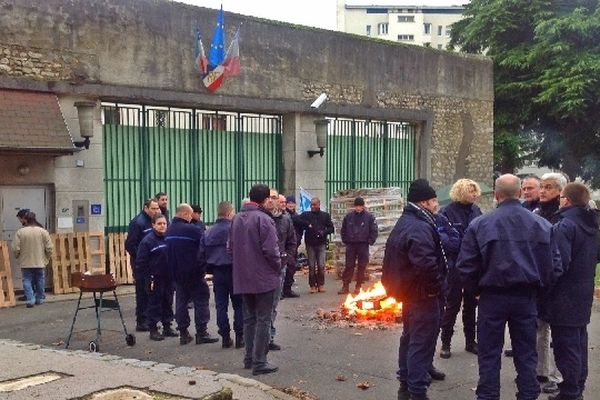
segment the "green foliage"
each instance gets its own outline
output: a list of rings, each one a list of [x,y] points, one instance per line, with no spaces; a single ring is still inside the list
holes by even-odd
[[[562,169],[572,176],[581,176],[596,186],[600,186],[600,158],[595,151],[600,142],[600,118],[599,114],[600,70],[600,9],[598,1],[588,0],[473,0],[466,6],[465,18],[453,25],[451,46],[457,46],[464,52],[487,54],[494,60],[495,98],[495,166],[503,172],[510,172],[535,155],[539,160],[539,164]]]

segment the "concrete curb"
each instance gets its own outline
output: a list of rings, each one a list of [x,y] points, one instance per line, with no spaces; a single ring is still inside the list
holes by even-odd
[[[173,395],[205,400],[230,400],[234,399],[263,400],[273,399],[282,400],[297,400],[297,399],[256,380],[229,373],[223,373],[191,367],[181,366],[165,363],[126,358],[104,353],[92,353],[82,350],[56,349],[9,339],[0,339],[0,349],[4,346],[10,346],[15,349],[22,349],[18,357],[22,357],[23,361],[18,363],[24,365],[31,360],[49,358],[51,353],[60,358],[59,364],[75,364],[79,358],[82,364],[93,365],[95,371],[106,370],[102,363],[115,368],[121,372],[125,367],[136,378],[147,374],[150,379],[151,385],[138,384],[132,383],[132,386],[145,390],[157,391]],[[0,375],[0,381],[4,381],[31,375],[41,372],[39,368],[31,371],[24,370],[12,377],[10,371]],[[110,382],[105,382],[103,389],[110,389],[118,386],[111,386]],[[14,392],[10,398],[22,398]],[[28,353],[30,352],[45,353],[49,356]],[[89,393],[95,392],[99,388],[95,387]],[[64,399],[73,398],[69,395],[65,395]],[[73,374],[73,378],[77,379],[77,374]],[[141,371],[131,371],[137,368]],[[51,398],[61,398],[59,395]],[[4,396],[0,392],[0,399]]]

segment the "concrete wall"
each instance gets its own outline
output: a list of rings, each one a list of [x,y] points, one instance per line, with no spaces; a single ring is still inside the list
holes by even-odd
[[[430,178],[436,187],[449,183],[459,176],[466,176],[491,184],[492,170],[493,70],[490,60],[317,29],[300,27],[226,13],[225,22],[228,39],[242,22],[240,41],[242,73],[227,79],[215,94],[208,94],[193,66],[194,28],[200,27],[207,49],[218,11],[161,0],[0,0],[0,87],[58,93],[70,130],[77,131],[72,104],[75,97],[99,100],[185,106],[202,108],[275,113],[285,115],[284,162],[285,189],[288,193],[302,185],[317,192],[324,191],[325,163],[320,157],[307,158],[306,150],[315,148],[312,120],[322,115],[409,121],[418,124],[420,133],[419,176]],[[65,209],[70,199],[81,197],[95,201],[101,199],[101,137],[99,122],[91,150],[56,159],[57,208]],[[310,109],[309,104],[324,91],[331,100],[320,110]],[[77,159],[85,160],[85,168],[72,167]]]

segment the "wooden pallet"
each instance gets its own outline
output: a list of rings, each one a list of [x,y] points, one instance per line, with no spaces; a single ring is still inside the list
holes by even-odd
[[[114,277],[117,284],[133,284],[134,280],[132,268],[129,255],[125,249],[125,241],[127,237],[127,233],[113,233],[108,235],[108,240],[109,246],[108,250],[109,254],[109,271]]]
[[[78,290],[71,283],[71,274],[74,272],[80,272],[105,273],[104,234],[98,233],[79,232],[75,233],[51,234],[55,250],[51,261],[53,281],[53,290],[54,294],[60,294],[76,292]]]
[[[0,241],[0,308],[15,306],[16,302],[12,277],[8,246],[6,241]]]

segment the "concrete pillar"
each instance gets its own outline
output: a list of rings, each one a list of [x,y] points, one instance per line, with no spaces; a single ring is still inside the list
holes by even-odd
[[[307,150],[318,150],[316,139],[314,120],[322,117],[312,114],[291,113],[283,116],[283,141],[282,145],[283,155],[283,190],[286,195],[294,193],[298,202],[300,186],[315,196],[321,199],[322,207],[326,207],[329,199],[325,199],[326,189],[325,185],[327,148],[323,157],[317,155],[309,157]]]

